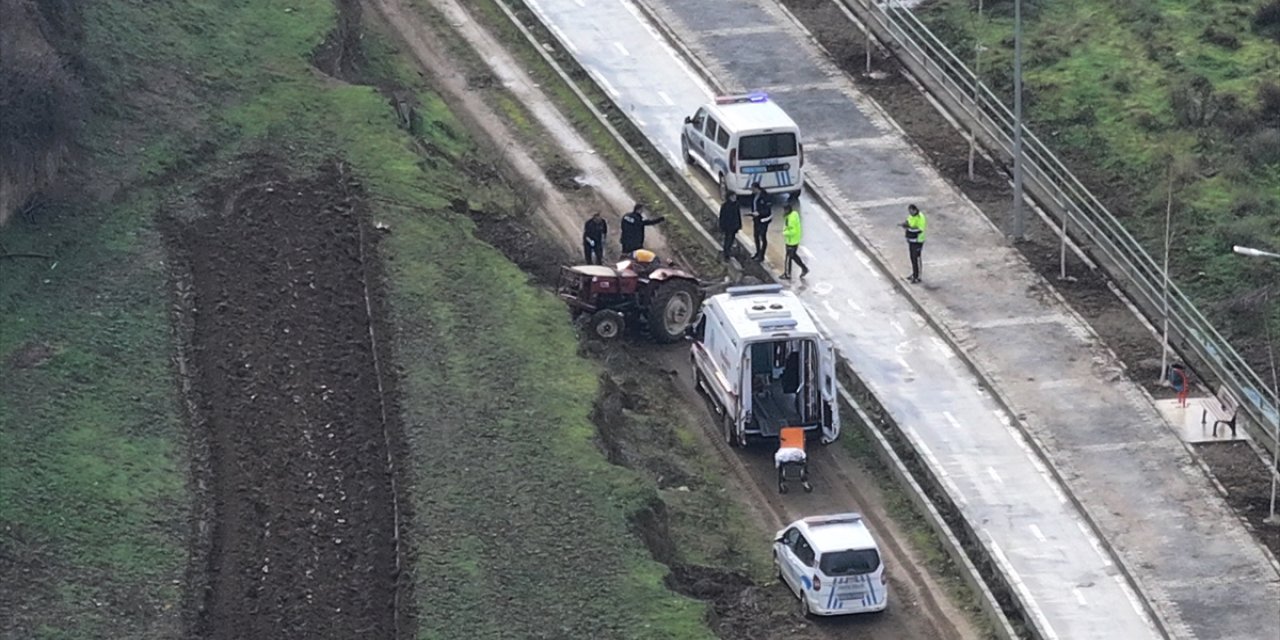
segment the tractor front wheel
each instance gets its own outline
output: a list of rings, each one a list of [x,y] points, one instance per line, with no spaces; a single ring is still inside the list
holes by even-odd
[[[610,310],[601,310],[592,314],[588,325],[591,335],[604,341],[612,341],[621,336],[625,328],[625,319],[622,313]]]
[[[651,302],[647,318],[650,331],[655,340],[662,343],[672,343],[684,338],[697,310],[698,290],[694,283],[686,280],[670,280],[661,283]]]

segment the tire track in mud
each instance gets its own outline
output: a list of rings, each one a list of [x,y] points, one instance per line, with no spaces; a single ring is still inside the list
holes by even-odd
[[[216,214],[185,224],[176,233],[194,288],[193,358],[194,390],[209,444],[214,521],[208,558],[209,582],[195,630],[201,638],[395,638],[398,632],[399,564],[398,515],[393,466],[400,432],[395,410],[386,406],[395,389],[384,390],[373,336],[382,329],[377,299],[367,297],[368,272],[357,185],[331,163],[306,180],[288,180],[263,163],[238,183],[251,184]]]

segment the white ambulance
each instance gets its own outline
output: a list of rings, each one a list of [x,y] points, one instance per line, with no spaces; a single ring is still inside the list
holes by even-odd
[[[700,390],[707,395],[720,419],[723,436],[731,446],[742,446],[753,440],[778,440],[782,427],[800,427],[826,444],[836,439],[840,431],[835,374],[835,354],[832,345],[820,332],[798,298],[778,284],[733,287],[702,302],[701,315],[689,331],[693,339],[691,354],[695,380]]]
[[[682,153],[688,164],[701,166],[718,182],[722,201],[729,191],[742,195],[750,194],[753,184],[759,183],[771,192],[784,193],[798,193],[802,187],[803,147],[798,126],[779,106],[762,93],[718,97],[686,118],[681,137]]]

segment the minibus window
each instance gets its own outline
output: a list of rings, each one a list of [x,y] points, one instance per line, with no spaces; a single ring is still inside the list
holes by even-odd
[[[711,141],[715,141],[718,131],[718,123],[712,118],[708,118],[707,121],[705,133],[706,138]]]
[[[746,136],[739,141],[739,158],[743,160],[756,160],[797,156],[797,142],[795,133],[777,133]]]
[[[880,567],[880,558],[878,552],[873,549],[859,549],[824,553],[820,562],[820,567],[823,573],[830,576],[841,576],[871,573]]]
[[[727,148],[729,141],[730,137],[727,131],[723,129],[721,129],[718,134],[716,140],[717,145],[723,148]]]

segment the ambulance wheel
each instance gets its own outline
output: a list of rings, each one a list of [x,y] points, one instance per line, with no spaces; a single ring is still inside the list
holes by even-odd
[[[804,618],[811,618],[813,614],[811,610],[806,596],[802,590],[799,597],[801,613]]]
[[[690,151],[687,139],[682,136],[681,141],[682,155],[687,165],[695,165],[695,160]]]
[[[722,418],[722,429],[726,444],[734,448],[742,446],[740,440],[735,432],[734,420],[730,415],[728,411],[725,411]]]
[[[604,341],[612,341],[621,336],[625,328],[625,318],[620,312],[609,310],[602,310],[595,313],[590,317],[589,328],[592,335]]]

